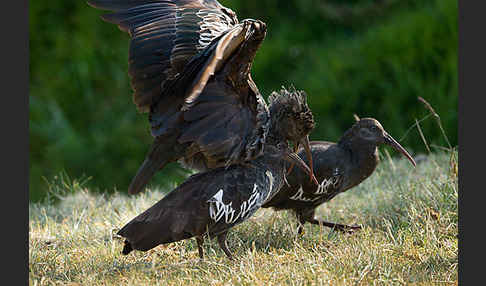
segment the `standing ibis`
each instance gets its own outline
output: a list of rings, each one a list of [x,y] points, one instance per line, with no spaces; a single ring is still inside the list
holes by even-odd
[[[267,208],[271,207],[275,210],[292,210],[295,214],[299,223],[298,234],[302,233],[304,224],[308,222],[312,224],[320,224],[345,232],[352,232],[361,226],[350,226],[314,219],[315,209],[322,204],[330,200],[337,195],[358,185],[371,175],[379,162],[377,145],[387,144],[403,154],[415,166],[415,162],[408,152],[395,140],[388,134],[377,120],[372,118],[364,118],[357,121],[351,128],[347,130],[337,143],[321,141],[314,141],[310,143],[315,175],[320,184],[309,183],[302,171],[298,169],[290,171],[286,178],[288,183],[269,201],[261,207]],[[298,154],[302,157],[302,151]]]
[[[263,155],[243,164],[234,164],[227,167],[219,167],[193,175],[151,207],[127,223],[118,233],[125,238],[122,253],[126,255],[133,250],[147,251],[159,245],[195,237],[198,245],[199,255],[203,259],[203,238],[207,233],[211,238],[216,237],[220,246],[227,256],[232,260],[232,256],[226,244],[226,235],[230,228],[246,220],[278,192],[284,183],[286,171],[286,162],[294,164],[311,176],[310,170],[297,154],[293,153],[287,141],[300,142],[303,138],[307,138],[314,125],[313,116],[307,105],[305,93],[296,91],[288,91],[284,89],[278,93],[274,92],[270,97],[268,133],[265,141]]]
[[[134,91],[133,101],[140,111],[149,113],[149,120],[154,141],[131,183],[128,190],[131,195],[142,191],[151,178],[168,163],[178,161],[187,167],[202,171],[219,167],[248,162],[262,155],[268,130],[265,125],[269,119],[268,107],[260,93],[250,74],[252,63],[258,49],[266,35],[266,25],[262,21],[249,19],[239,22],[234,12],[214,0],[88,0],[88,4],[96,8],[114,11],[101,17],[106,21],[115,24],[130,35],[129,60],[129,74]],[[308,138],[304,137],[301,142],[308,150]]]

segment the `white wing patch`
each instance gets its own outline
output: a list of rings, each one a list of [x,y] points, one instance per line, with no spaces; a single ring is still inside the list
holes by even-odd
[[[324,179],[318,186],[316,191],[313,193],[318,196],[314,198],[307,198],[304,196],[304,192],[302,186],[300,186],[300,187],[296,193],[292,196],[289,198],[292,200],[307,202],[312,202],[317,200],[321,198],[323,194],[327,194],[329,189],[331,188],[335,190],[337,190],[341,182],[341,178],[342,178],[339,174],[337,168],[336,169],[334,173],[334,174],[335,175],[328,179]]]
[[[327,191],[331,186],[335,188],[337,188],[340,180],[340,177],[338,176],[334,176],[328,179],[324,179],[319,185],[317,189],[317,190],[313,193],[318,195],[322,194],[327,193]]]
[[[207,201],[209,204],[209,212],[210,218],[216,222],[220,220],[224,217],[226,223],[231,224],[237,221],[239,218],[244,219],[248,216],[255,207],[257,202],[260,197],[260,193],[257,190],[257,185],[254,183],[254,187],[249,199],[242,203],[238,214],[235,215],[236,211],[232,208],[232,202],[225,204],[222,199],[223,195],[223,189],[220,189],[212,198]]]
[[[307,198],[304,196],[304,192],[302,186],[300,186],[300,187],[296,193],[292,196],[289,198],[292,200],[308,202],[311,202],[319,199],[319,197],[313,198]]]
[[[267,195],[265,199],[266,202],[268,200],[271,193],[272,193],[274,181],[275,181],[273,175],[270,171],[267,170],[265,173],[266,175],[269,179],[269,190]]]

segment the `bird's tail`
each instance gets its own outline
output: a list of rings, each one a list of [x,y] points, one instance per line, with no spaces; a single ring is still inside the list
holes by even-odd
[[[124,241],[124,246],[122,252],[123,255],[126,255],[130,253],[133,249],[129,241],[127,240]]]
[[[155,174],[159,170],[163,168],[169,161],[168,155],[170,156],[163,146],[164,145],[155,143],[154,144],[146,158],[142,164],[139,168],[135,176],[132,180],[128,189],[129,194],[136,194],[144,190],[144,188],[149,181]]]

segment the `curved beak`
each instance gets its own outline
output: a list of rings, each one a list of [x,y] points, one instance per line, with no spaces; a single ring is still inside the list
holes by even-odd
[[[300,144],[302,144],[306,153],[308,159],[310,170],[310,181],[311,181],[315,180],[316,184],[318,184],[316,179],[314,175],[313,168],[313,164],[312,155],[310,147],[309,137],[307,136],[300,141]]]
[[[300,142],[294,142],[294,153],[297,153],[298,147],[299,149],[299,145],[302,145],[306,153],[309,163],[309,165],[307,166],[309,170],[308,173],[310,177],[310,181],[314,181],[314,183],[318,184],[317,180],[314,175],[313,168],[313,164],[312,155],[310,147],[309,137],[305,136]],[[293,169],[295,163],[292,163],[288,171],[287,170],[287,175],[289,175]]]
[[[415,168],[416,164],[416,163],[409,153],[390,135],[388,133],[384,132],[384,143],[392,147],[396,150],[400,152],[406,157],[408,158]]]
[[[285,157],[284,155],[284,159],[290,163],[291,163],[291,169],[295,165],[304,170],[310,177],[312,182],[313,182],[317,185],[319,184],[317,180],[313,174],[313,172],[303,160],[295,153],[287,153]]]

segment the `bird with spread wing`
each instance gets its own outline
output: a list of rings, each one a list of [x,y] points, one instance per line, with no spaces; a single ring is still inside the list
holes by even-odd
[[[133,91],[133,101],[140,111],[149,113],[149,120],[154,141],[146,157],[129,186],[129,193],[134,194],[142,191],[150,179],[168,163],[178,161],[191,168],[205,170],[248,162],[262,155],[269,124],[269,110],[250,74],[253,59],[266,34],[266,25],[262,21],[249,19],[239,22],[235,13],[215,0],[88,0],[88,4],[96,8],[113,11],[101,17],[106,21],[115,24],[130,35],[129,60],[129,74]],[[309,140],[307,136],[294,143],[296,149],[301,143],[310,155]]]
[[[308,136],[314,126],[313,116],[307,105],[305,93],[294,89],[289,90],[283,89],[279,92],[275,92],[269,97],[270,101],[269,111],[270,115],[268,138],[265,143],[263,155],[244,164],[234,164],[228,167],[220,167],[193,175],[151,207],[131,220],[116,233],[125,238],[122,253],[126,255],[135,250],[146,251],[160,245],[187,239],[195,237],[198,245],[199,255],[203,259],[203,243],[204,237],[217,238],[219,245],[228,257],[232,260],[232,255],[227,245],[226,238],[227,234],[232,227],[247,220],[264,204],[270,200],[278,193],[284,184],[287,171],[286,162],[296,165],[310,176],[310,170],[301,158],[290,149],[287,138],[292,138],[297,141]]]

